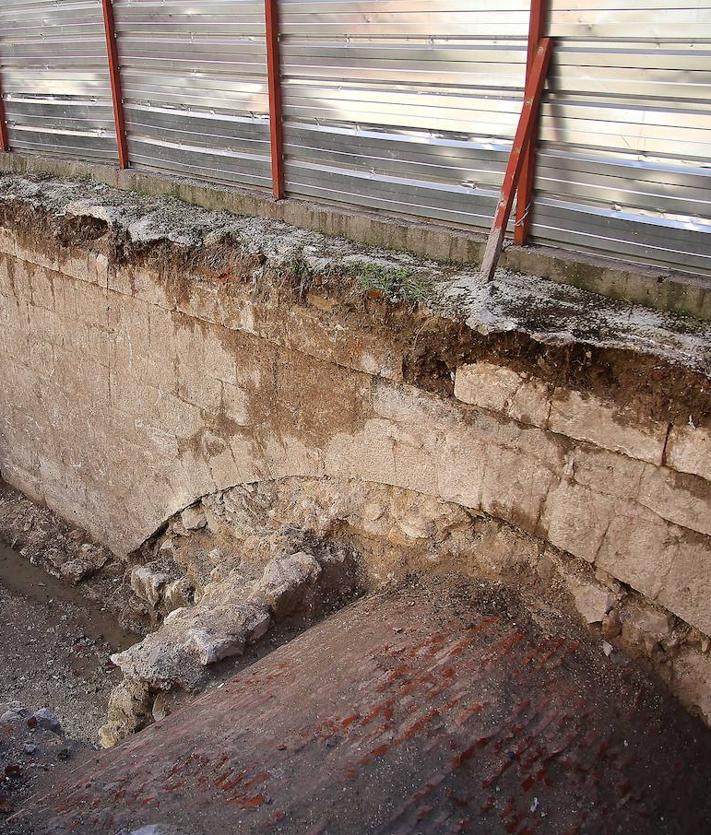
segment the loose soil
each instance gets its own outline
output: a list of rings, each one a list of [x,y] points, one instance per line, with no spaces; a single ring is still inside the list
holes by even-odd
[[[32,711],[46,706],[58,715],[68,736],[95,745],[98,729],[104,720],[108,695],[121,676],[108,659],[112,653],[130,646],[139,638],[123,630],[109,612],[90,602],[76,589],[46,573],[0,543],[0,704],[17,701]]]

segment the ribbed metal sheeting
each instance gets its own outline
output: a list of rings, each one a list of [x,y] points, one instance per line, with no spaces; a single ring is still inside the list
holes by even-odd
[[[114,0],[129,153],[132,167],[156,169],[186,176],[270,188],[269,134],[264,13],[264,2],[245,0]]]
[[[558,38],[550,87],[543,110],[533,234],[539,242],[566,245],[694,272],[711,272],[711,0],[552,0],[550,33]]]
[[[288,193],[485,228],[490,225],[521,104],[530,0],[280,0],[286,185]]]
[[[116,145],[101,4],[99,0],[0,0],[0,67],[11,148],[27,152],[37,152],[89,160],[116,161]]]

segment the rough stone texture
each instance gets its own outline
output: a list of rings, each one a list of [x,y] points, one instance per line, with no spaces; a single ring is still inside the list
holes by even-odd
[[[500,413],[524,423],[542,427],[547,425],[551,407],[548,387],[542,382],[503,366],[485,362],[460,366],[456,371],[454,394],[462,402]]]
[[[681,472],[696,474],[711,482],[711,431],[707,428],[685,425],[683,426],[674,426],[670,433],[666,453],[666,461],[669,467]]]
[[[695,451],[706,443],[685,421],[682,429],[641,419],[593,395],[558,386],[550,396],[550,415],[544,422],[543,388],[528,374],[520,387],[513,371],[467,361],[455,387],[473,406],[445,396],[451,389],[424,390],[428,375],[403,377],[410,348],[371,320],[342,319],[312,287],[308,295],[286,301],[261,292],[259,281],[298,256],[315,269],[330,259],[352,264],[359,255],[341,243],[249,218],[236,219],[166,203],[158,206],[104,192],[91,197],[75,183],[54,188],[16,183],[4,187],[3,206],[16,200],[91,229],[113,223],[136,250],[128,261],[78,241],[71,244],[8,226],[0,236],[0,378],[12,397],[0,401],[0,461],[3,477],[124,554],[138,547],[179,510],[187,516],[172,523],[176,534],[203,524],[195,500],[242,484],[276,483],[293,478],[400,489],[395,525],[376,506],[359,508],[363,527],[389,524],[387,542],[422,540],[444,530],[440,520],[457,517],[449,554],[467,555],[454,544],[470,515],[485,514],[602,569],[707,634],[711,634],[711,542],[708,511],[711,485]],[[531,283],[514,276],[496,285],[498,297],[466,275],[451,276],[446,297],[467,297],[467,322],[472,330],[498,329],[550,344],[570,343],[585,323],[579,297],[566,293],[560,319],[543,332],[523,323]],[[595,344],[585,341],[586,350],[623,349],[707,371],[709,335],[702,326],[674,330],[667,319],[634,309],[597,312],[587,307],[584,316],[595,318]],[[195,255],[226,228],[242,242],[242,260],[233,273],[216,275],[184,258],[179,267],[171,259],[177,249]],[[159,246],[160,258],[135,254]],[[383,255],[388,266],[413,263]],[[502,566],[511,559],[511,548],[500,551]]]
[[[304,609],[306,595],[318,580],[322,570],[318,561],[310,554],[301,552],[279,559],[272,560],[266,567],[261,579],[257,583],[250,598],[264,601],[271,609],[275,619],[279,621],[300,609]]]
[[[673,683],[674,689],[685,704],[693,709],[706,719],[707,724],[711,725],[711,654],[695,652],[689,649],[682,652],[675,660],[673,666]]]
[[[241,559],[231,571],[227,564],[211,572],[210,581],[199,590],[200,598],[194,606],[186,606],[169,611],[158,629],[130,648],[112,656],[113,663],[121,668],[125,678],[112,694],[106,723],[99,733],[103,747],[108,747],[151,722],[147,706],[154,694],[177,688],[192,690],[205,680],[205,668],[229,658],[242,655],[247,646],[259,642],[274,623],[295,615],[303,624],[322,614],[329,604],[347,598],[355,589],[355,576],[345,554],[332,550],[321,554],[319,559],[308,553],[281,554],[267,562],[260,576],[254,576],[254,567]],[[145,573],[141,567],[132,571],[132,578],[148,576],[149,580],[139,587],[153,589],[152,579],[159,575],[161,590],[165,584],[165,577],[152,571]]]
[[[616,596],[607,588],[598,583],[586,581],[581,578],[571,576],[568,580],[568,586],[573,596],[576,608],[587,624],[601,623],[616,602]]]
[[[582,634],[550,635],[530,620],[512,598],[479,584],[474,588],[422,588],[363,599],[266,656],[225,684],[111,751],[102,752],[24,807],[13,823],[26,824],[47,835],[113,833],[160,821],[190,833],[342,833],[346,835],[442,835],[449,832],[624,833],[628,835],[682,835],[705,832],[711,811],[711,733],[677,709],[659,687],[618,666]]]

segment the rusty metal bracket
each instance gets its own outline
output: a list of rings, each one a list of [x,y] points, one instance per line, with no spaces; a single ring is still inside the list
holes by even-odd
[[[265,0],[265,16],[269,113],[272,186],[273,197],[278,200],[285,197],[285,188],[283,146],[280,49],[279,42],[279,19],[278,0]]]
[[[114,19],[112,0],[102,0],[102,7],[112,99],[113,110],[119,165],[122,170],[128,168],[129,162],[127,141],[124,116],[117,42]]]
[[[525,245],[529,235],[532,213],[538,132],[539,118],[536,114],[531,142],[524,155],[523,165],[517,192],[514,234],[514,243],[518,245]],[[527,52],[526,81],[526,87],[531,77],[536,51],[545,32],[548,0],[531,0]]]
[[[553,42],[551,38],[542,38],[535,54],[531,72],[525,91],[523,104],[506,169],[502,186],[500,199],[498,203],[487,242],[481,269],[481,276],[486,281],[490,281],[494,274],[502,248],[506,229],[512,209],[515,193],[524,163],[524,156],[530,146],[552,52]]]

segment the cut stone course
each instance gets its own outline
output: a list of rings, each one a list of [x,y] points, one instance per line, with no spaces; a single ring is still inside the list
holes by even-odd
[[[185,531],[203,531],[209,522],[194,506],[199,499],[241,485],[300,479],[328,479],[404,491],[434,518],[406,511],[390,536],[428,541],[443,505],[468,518],[480,513],[603,570],[707,635],[711,632],[711,472],[708,423],[653,418],[603,396],[543,374],[547,351],[565,344],[590,351],[626,351],[631,365],[651,352],[662,366],[706,374],[710,328],[674,328],[674,321],[648,312],[610,307],[589,342],[574,337],[578,313],[562,312],[551,328],[525,317],[526,301],[549,292],[544,282],[531,289],[522,277],[506,276],[492,288],[479,286],[472,277],[384,253],[353,253],[344,242],[301,234],[284,225],[201,212],[167,202],[146,206],[139,196],[121,195],[120,212],[103,194],[80,198],[81,186],[67,185],[60,200],[49,185],[0,178],[0,199],[8,219],[0,241],[0,379],[10,396],[0,400],[0,468],[4,479],[86,529],[122,557],[136,550],[180,510]],[[360,262],[421,271],[447,285],[438,304],[466,297],[465,322],[411,306],[405,299],[392,303],[352,293],[352,285],[339,284],[329,293],[327,264],[352,269]],[[88,242],[60,243],[44,230],[14,227],[9,206],[24,202],[40,217],[66,218],[85,213],[108,220],[106,236]],[[189,587],[166,591],[176,576],[155,585],[136,574],[144,598],[172,611],[193,609]],[[208,265],[221,259],[217,229],[228,229],[241,244],[240,260],[223,273]],[[295,293],[288,264],[308,263],[313,286]],[[377,531],[386,517],[372,503],[361,524]],[[564,308],[583,310],[573,295]],[[439,345],[432,335],[440,327],[445,334]],[[122,241],[121,260],[112,247]]]

